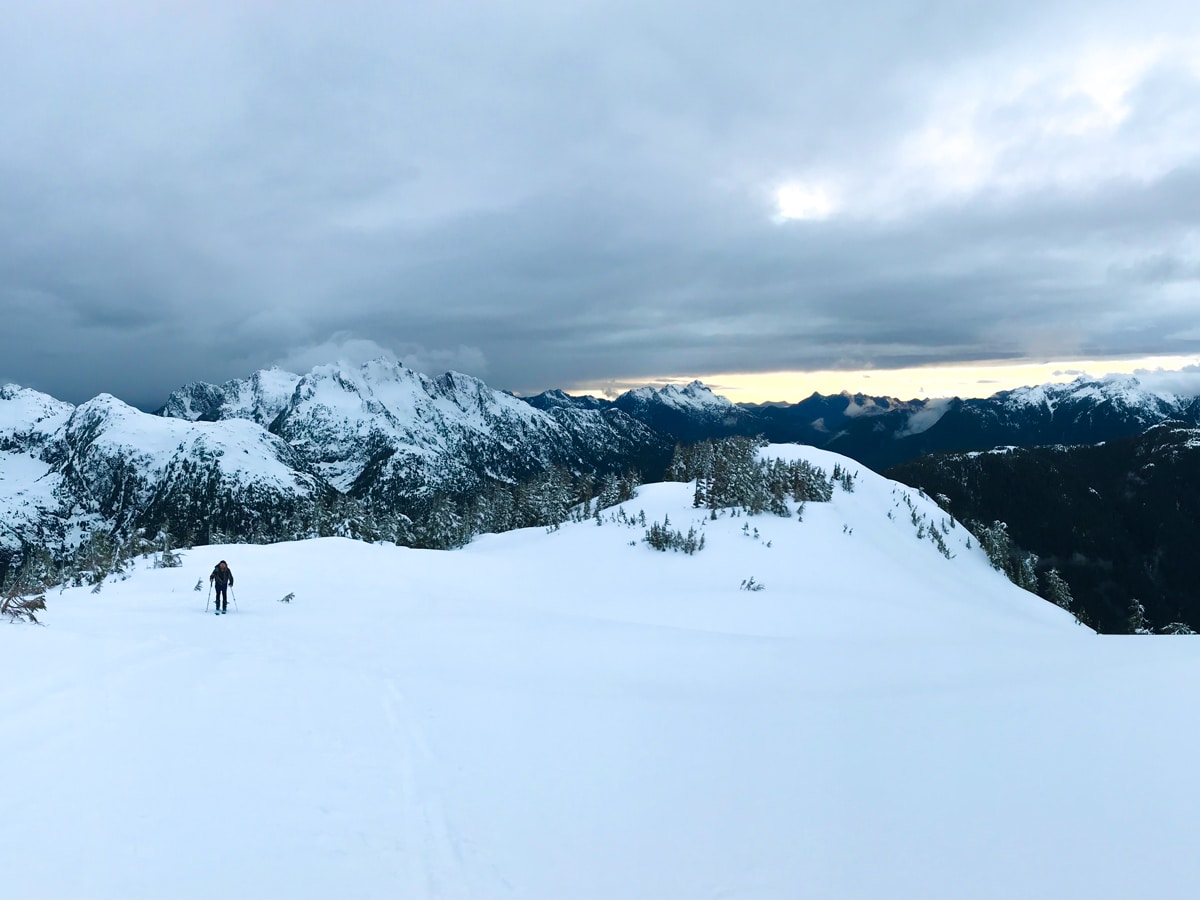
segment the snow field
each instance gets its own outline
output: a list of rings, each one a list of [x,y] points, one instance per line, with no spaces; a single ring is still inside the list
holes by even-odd
[[[1187,776],[1200,736],[1183,710],[1200,670],[1196,644],[1183,638],[1100,638],[992,571],[958,526],[949,561],[894,510],[896,486],[862,469],[854,492],[806,508],[803,522],[767,516],[705,519],[686,485],[646,485],[624,511],[683,528],[703,522],[707,547],[695,556],[655,552],[640,541],[644,532],[609,520],[481,537],[459,552],[430,552],[332,539],[275,545],[194,548],[180,569],[138,569],[127,580],[48,596],[47,627],[0,626],[8,689],[0,697],[0,735],[14,773],[0,790],[0,842],[10,850],[0,898],[415,897],[613,898],[778,897],[1189,897],[1196,881],[1191,842],[1198,790]],[[239,612],[203,615],[205,595],[191,589],[223,557],[234,571]],[[830,469],[834,456],[798,447],[812,462]],[[738,590],[752,575],[766,590]]]

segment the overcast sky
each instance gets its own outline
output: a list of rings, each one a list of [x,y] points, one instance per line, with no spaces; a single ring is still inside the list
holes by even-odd
[[[225,0],[0,0],[0,376],[77,403],[103,390],[148,408],[188,380],[224,381],[275,363],[302,372],[316,363],[388,352],[432,374],[452,367],[516,392],[744,372],[879,369],[985,360],[1073,360],[1169,354],[1200,359],[1200,12],[1189,2],[737,2],[616,0],[407,2]]]

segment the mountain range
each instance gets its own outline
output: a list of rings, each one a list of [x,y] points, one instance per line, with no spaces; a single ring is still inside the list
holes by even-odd
[[[965,468],[932,468],[932,452],[976,452],[1002,446],[1093,445],[1136,437],[1167,422],[1174,433],[1200,426],[1200,400],[1147,391],[1134,378],[1114,377],[1000,392],[987,399],[907,400],[846,394],[812,396],[796,404],[735,404],[699,383],[633,390],[611,400],[552,391],[523,399],[491,388],[478,379],[452,372],[435,379],[382,358],[360,366],[326,365],[301,375],[270,368],[218,386],[198,381],[175,390],[154,414],[138,410],[105,393],[76,407],[15,384],[0,387],[0,580],[35,548],[49,548],[59,559],[99,536],[141,533],[146,539],[191,544],[228,540],[269,541],[324,535],[393,540],[415,546],[457,546],[477,533],[559,521],[573,505],[602,493],[610,502],[631,483],[663,479],[675,445],[734,436],[764,437],[774,443],[804,443],[841,454],[880,471],[921,458],[926,467],[895,470],[895,477],[952,499],[961,518],[1012,523],[1014,539],[1046,560],[1067,558],[1067,549],[1027,533],[1020,513],[985,490],[968,506],[938,472],[951,470],[966,484]],[[1168,595],[1146,595],[1158,614],[1200,624],[1200,604]],[[1059,465],[1065,457],[1049,451],[1021,455],[1029,484],[1053,484],[1032,468]],[[1102,625],[1113,625],[1128,586],[1120,582],[1100,601]],[[1095,518],[1072,522],[1070,534],[1091,528]],[[1026,516],[1039,506],[1026,491]]]
[[[460,505],[496,486],[515,486],[550,471],[603,479],[636,469],[663,470],[670,455],[671,441],[618,410],[565,407],[543,411],[468,376],[450,372],[435,380],[396,363],[380,360],[357,367],[321,366],[302,376],[271,369],[219,386],[194,382],[172,393],[157,414],[144,413],[105,393],[76,407],[12,384],[0,388],[0,505],[5,517],[0,539],[0,571],[34,545],[67,548],[79,544],[91,530],[166,532],[187,543],[219,539],[276,540],[295,536],[369,531],[390,537],[427,519],[438,502]]]
[[[1148,390],[1134,376],[1109,376],[1100,380],[1080,377],[1070,383],[1041,385],[1000,392],[986,398],[901,400],[857,394],[813,395],[797,403],[734,404],[699,382],[659,389],[639,388],[608,402],[593,397],[573,398],[557,390],[529,398],[530,404],[543,409],[571,405],[591,409],[616,408],[683,443],[730,435],[760,436],[772,442],[807,444],[840,453],[879,471],[933,452],[982,450],[1007,445],[1091,444],[1139,434],[1151,426],[1168,420],[1200,428],[1200,397],[1179,396]]]

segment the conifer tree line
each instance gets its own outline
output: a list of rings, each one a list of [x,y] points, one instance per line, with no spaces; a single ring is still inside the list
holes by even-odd
[[[0,548],[0,595],[15,590],[24,595],[57,586],[100,586],[110,576],[123,574],[135,557],[155,554],[156,565],[173,566],[178,549],[225,543],[264,543],[332,536],[430,549],[449,549],[466,544],[477,534],[559,524],[572,518],[587,519],[593,512],[631,499],[642,478],[635,470],[607,476],[552,468],[513,482],[492,478],[473,491],[434,491],[390,505],[377,497],[357,498],[329,490],[319,492],[306,503],[287,505],[268,498],[236,494],[215,478],[179,479],[140,509],[119,500],[109,511],[113,520],[102,525],[93,516],[79,525],[83,535],[70,542],[64,534],[22,541],[17,548]]]
[[[1073,614],[1079,623],[1095,627],[1087,612],[1076,605],[1067,582],[1056,569],[1051,568],[1039,579],[1037,572],[1038,556],[1019,547],[1011,538],[1007,524],[1001,521],[994,521],[990,525],[979,522],[970,522],[966,525],[977,537],[991,565],[1019,587],[1038,595]]]
[[[931,454],[883,473],[915,488],[921,488],[993,546],[993,562],[1022,587],[1037,585],[1037,593],[1053,602],[1064,593],[1057,579],[1068,585],[1073,609],[1086,623],[1105,633],[1184,633],[1183,628],[1200,629],[1200,592],[1196,591],[1195,562],[1196,524],[1200,507],[1200,450],[1193,430],[1162,425],[1132,437],[1094,445],[1015,448],[1004,452]],[[1134,599],[1143,607],[1145,624],[1138,621]],[[1005,523],[1006,536],[999,533],[997,522]]]
[[[978,538],[993,567],[1004,574],[1015,584],[1072,613],[1078,622],[1095,629],[1096,625],[1092,616],[1075,601],[1068,583],[1056,568],[1049,568],[1039,577],[1037,573],[1039,556],[1021,548],[1011,539],[1006,522],[996,521],[989,525],[973,521],[968,527]],[[1129,600],[1128,634],[1194,634],[1187,624],[1177,621],[1155,628],[1147,616],[1143,605],[1136,597]]]
[[[570,520],[583,521],[598,511],[631,499],[642,480],[640,474],[633,470],[605,478],[592,473],[577,474],[556,466],[515,483],[492,478],[482,488],[470,493],[435,492],[417,501],[395,520],[395,542],[407,546],[430,549],[448,549],[464,545],[477,534],[498,533],[521,528],[554,526]]]
[[[839,484],[846,490],[853,491],[854,475],[837,466],[831,476],[805,460],[787,462],[781,459],[764,460],[758,457],[757,450],[767,445],[765,440],[737,436],[716,440],[707,440],[689,445],[677,445],[666,475],[667,481],[696,482],[694,506],[712,509],[739,507],[752,514],[767,512],[786,517],[792,515],[788,503],[827,502],[832,498],[834,486]]]
[[[0,550],[0,559],[4,564],[4,574],[0,581],[0,596],[4,596],[8,614],[13,618],[12,610],[20,607],[21,603],[42,600],[40,608],[44,609],[44,594],[52,588],[91,586],[93,593],[99,593],[109,576],[125,577],[135,558],[152,556],[154,567],[176,567],[183,564],[170,535],[161,531],[151,539],[140,528],[125,536],[111,529],[96,527],[76,546],[55,548],[43,545],[22,548],[20,554]],[[32,615],[26,615],[30,621],[36,621]]]

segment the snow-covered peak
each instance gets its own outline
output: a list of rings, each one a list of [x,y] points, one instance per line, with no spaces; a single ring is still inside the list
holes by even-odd
[[[523,398],[527,402],[544,409],[555,408],[573,408],[576,404],[572,397],[560,389],[551,389],[532,397]]]
[[[6,443],[21,438],[41,442],[60,427],[68,418],[74,409],[73,405],[58,400],[46,394],[10,383],[0,386],[0,443]]]
[[[173,392],[158,413],[162,416],[185,419],[192,421],[239,418],[251,420],[265,427],[285,408],[301,376],[275,367],[256,372],[246,379],[233,379],[219,386],[204,382],[193,382]]]
[[[516,397],[493,389],[478,378],[451,371],[433,379],[400,363],[386,359],[377,359],[356,367],[339,364],[317,367],[299,381],[289,414],[311,415],[319,409],[319,417],[329,422],[340,419],[343,426],[361,432],[388,432],[411,436],[436,423],[451,421],[476,429],[488,428],[497,417],[534,421],[545,415]]]
[[[300,375],[275,367],[257,371],[247,379],[228,382],[224,385],[225,398],[221,413],[221,418],[237,418],[248,419],[266,427],[286,407],[300,379]]]
[[[198,425],[185,420],[151,415],[142,412],[105,392],[82,404],[74,410],[64,429],[64,437],[76,455],[100,446],[108,453],[150,469],[161,469],[172,453]]]
[[[1135,410],[1144,409],[1158,412],[1166,408],[1177,407],[1181,402],[1179,397],[1167,391],[1147,389],[1137,377],[1125,374],[1114,374],[1097,379],[1081,375],[1069,383],[1061,384],[1050,383],[1019,388],[995,395],[997,399],[1017,407],[1043,407],[1052,410],[1065,403],[1107,403],[1122,409]]]
[[[359,365],[335,364],[318,366],[299,379],[287,412],[289,420],[301,417],[318,419],[328,424],[339,423],[339,427],[364,436],[374,430],[390,430],[415,413],[420,397],[429,395],[430,383],[427,377],[395,362],[380,359]]]
[[[165,403],[157,412],[160,416],[183,419],[193,421],[204,418],[216,418],[224,400],[224,391],[216,385],[206,382],[191,382],[171,392]]]
[[[347,491],[374,460],[393,458],[387,465],[407,466],[416,458],[444,458],[448,472],[464,465],[467,458],[486,452],[514,455],[520,445],[544,444],[547,430],[558,435],[550,444],[566,444],[556,419],[511,395],[490,388],[477,378],[451,371],[434,380],[393,360],[379,359],[358,366],[332,365],[317,367],[301,378],[285,412],[279,417],[276,430],[313,463],[334,486]],[[410,469],[405,478],[416,477]]]
[[[713,393],[710,388],[697,379],[682,387],[672,384],[657,389],[648,386],[631,390],[624,395],[627,400],[639,405],[664,405],[680,411],[708,414],[725,414],[736,408],[727,398]]]
[[[295,458],[289,446],[251,420],[235,418],[214,422],[197,422],[145,413],[108,394],[102,394],[76,408],[62,430],[63,441],[69,449],[69,458],[76,460],[118,460],[125,465],[135,467],[142,478],[152,478],[163,473],[169,465],[184,458],[216,463],[226,477],[241,483],[258,483],[265,478],[276,484],[291,484],[296,481]]]

